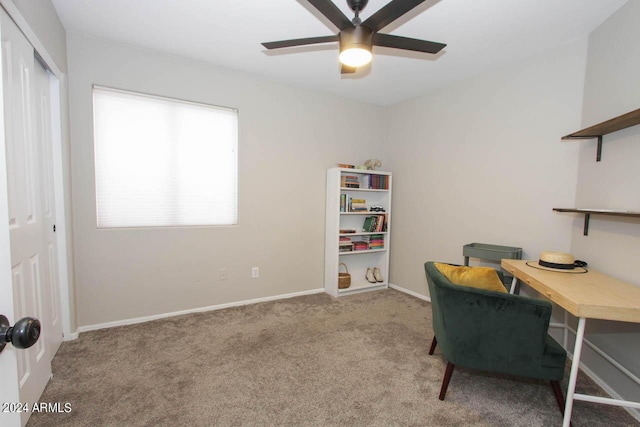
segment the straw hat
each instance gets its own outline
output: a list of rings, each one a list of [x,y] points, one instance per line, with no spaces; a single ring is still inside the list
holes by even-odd
[[[568,273],[586,273],[587,271],[584,267],[586,263],[582,261],[576,261],[572,255],[567,253],[548,251],[543,251],[540,256],[538,263],[529,261],[526,264],[531,267],[550,271]]]

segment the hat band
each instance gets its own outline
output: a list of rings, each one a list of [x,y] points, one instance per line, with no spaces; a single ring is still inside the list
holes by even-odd
[[[539,260],[539,265],[550,268],[567,270],[576,268],[574,264],[562,264],[549,262],[541,260]]]

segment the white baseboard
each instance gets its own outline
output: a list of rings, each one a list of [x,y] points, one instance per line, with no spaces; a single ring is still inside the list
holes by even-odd
[[[426,296],[394,284],[389,283],[389,287],[391,288],[410,295],[422,300],[429,302],[431,302],[430,297]]]
[[[63,341],[72,341],[78,339],[79,335],[79,333],[77,330],[76,332],[68,334],[63,334]]]
[[[324,293],[324,288],[310,290],[292,293],[240,301],[210,306],[196,308],[142,317],[115,321],[92,325],[82,326],[77,329],[79,333],[95,330],[135,324],[171,317],[187,314],[212,311],[233,307],[241,306],[263,302],[285,299],[311,294]],[[71,339],[77,338],[78,333],[75,333],[76,337]]]

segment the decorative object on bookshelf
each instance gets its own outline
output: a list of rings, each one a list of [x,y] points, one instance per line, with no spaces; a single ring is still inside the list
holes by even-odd
[[[344,289],[349,287],[351,283],[351,276],[349,273],[347,265],[344,263],[340,263],[339,266],[344,266],[346,271],[347,272],[339,272],[338,275],[338,288],[340,289]]]
[[[364,162],[364,166],[366,166],[367,170],[376,170],[377,167],[382,167],[382,163],[380,160],[376,159],[369,159]]]
[[[338,167],[342,168],[353,169],[355,168],[355,165],[347,164],[343,164],[339,163],[338,166]]]

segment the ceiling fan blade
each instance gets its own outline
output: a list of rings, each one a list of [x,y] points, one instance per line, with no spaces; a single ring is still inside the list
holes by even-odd
[[[425,1],[426,0],[393,0],[375,13],[362,23],[362,25],[366,26],[376,32],[382,29],[406,13]]]
[[[330,0],[306,0],[328,19],[338,28],[341,30],[354,26],[351,22],[334,3]]]
[[[401,49],[435,54],[444,48],[446,44],[398,36],[378,33],[373,33],[373,45]]]
[[[347,66],[343,64],[341,66],[341,74],[347,74],[354,73],[356,72],[356,68],[354,67]]]
[[[281,41],[269,42],[265,42],[261,44],[267,49],[274,49],[290,47],[331,42],[335,42],[339,40],[338,35],[333,35],[329,36],[325,36],[308,38],[285,40]]]

